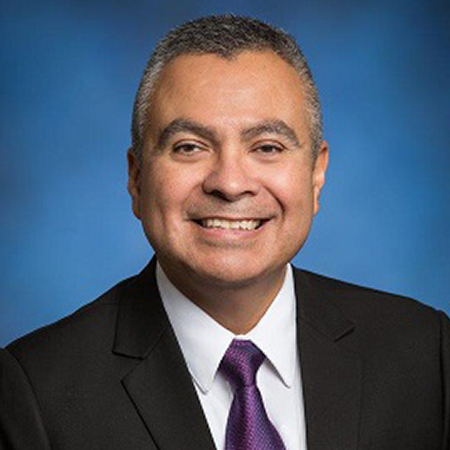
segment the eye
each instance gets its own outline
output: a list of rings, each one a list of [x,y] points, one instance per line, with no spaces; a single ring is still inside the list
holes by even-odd
[[[197,144],[193,143],[184,143],[174,146],[173,151],[174,154],[189,156],[197,153],[203,150],[204,149]]]
[[[282,153],[285,149],[281,146],[272,144],[263,144],[265,145],[261,145],[256,148],[256,151],[261,154],[271,156],[269,155],[274,155]]]

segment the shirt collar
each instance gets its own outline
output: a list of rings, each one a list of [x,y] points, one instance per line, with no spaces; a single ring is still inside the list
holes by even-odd
[[[181,293],[171,282],[158,263],[156,270],[156,278],[162,301],[182,351],[192,377],[201,390],[206,394],[210,389],[222,358],[233,339],[250,339],[265,355],[285,385],[291,387],[293,381],[297,359],[295,297],[292,269],[288,264],[283,285],[271,305],[255,327],[245,335],[235,335],[217,322],[210,316]]]

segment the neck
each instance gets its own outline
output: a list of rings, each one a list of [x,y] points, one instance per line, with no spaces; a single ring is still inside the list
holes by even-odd
[[[272,303],[282,286],[286,271],[286,266],[277,272],[266,276],[259,277],[257,282],[238,285],[225,285],[212,282],[208,282],[203,279],[197,280],[193,276],[180,279],[176,274],[184,272],[172,270],[161,265],[166,275],[173,284],[189,299],[221,325],[236,335],[245,334],[255,327]]]

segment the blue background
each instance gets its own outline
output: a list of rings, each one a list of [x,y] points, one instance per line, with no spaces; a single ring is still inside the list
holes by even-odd
[[[126,150],[130,143],[129,127],[133,97],[146,60],[159,38],[178,23],[204,14],[229,12],[256,16],[284,28],[298,39],[312,66],[321,94],[325,119],[325,135],[331,146],[331,162],[320,215],[316,219],[309,241],[295,261],[297,265],[338,278],[418,298],[425,303],[450,312],[448,296],[450,273],[450,151],[450,3],[446,0],[363,1],[345,0],[238,2],[165,1],[63,0],[19,1],[1,2],[0,145],[0,246],[0,346],[33,329],[62,317],[99,295],[117,281],[139,271],[152,255],[138,221],[133,218],[126,189]]]

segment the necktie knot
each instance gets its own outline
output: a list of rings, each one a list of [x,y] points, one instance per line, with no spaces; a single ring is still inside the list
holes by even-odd
[[[234,339],[227,350],[220,364],[220,370],[235,390],[245,386],[251,386],[256,384],[256,374],[265,358],[264,354],[249,340],[238,340]]]

